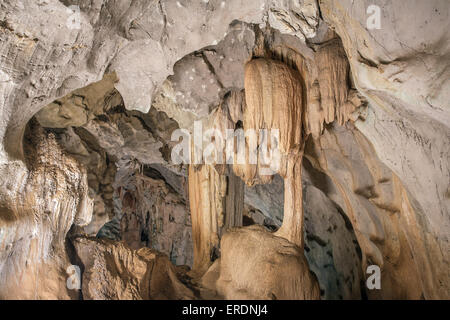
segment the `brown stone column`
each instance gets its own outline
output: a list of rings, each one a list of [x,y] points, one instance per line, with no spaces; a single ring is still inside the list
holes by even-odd
[[[302,248],[304,244],[303,233],[303,205],[302,182],[301,176],[303,152],[294,156],[290,156],[287,160],[286,171],[286,175],[284,179],[284,214],[282,226],[276,233],[276,235],[284,238]]]
[[[227,181],[227,186],[225,204],[225,214],[224,227],[222,231],[226,230],[233,227],[241,227],[243,224],[243,218],[244,196],[244,182],[239,177],[235,175],[231,167],[228,165],[227,172],[228,170]]]
[[[243,182],[228,169],[229,174],[219,174],[212,165],[205,165],[197,166],[189,165],[189,196],[192,225],[192,232],[194,251],[194,259],[193,270],[200,274],[204,273],[215,259],[218,250],[220,237],[223,231],[231,227],[238,226],[242,226],[242,215],[244,199],[244,191]]]

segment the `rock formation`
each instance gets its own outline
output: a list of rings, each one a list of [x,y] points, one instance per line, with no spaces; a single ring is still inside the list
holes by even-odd
[[[65,155],[57,143],[53,134],[45,132],[35,121],[31,121],[25,133],[26,144],[24,151],[27,156],[24,166],[9,167],[11,177],[16,176],[14,180],[7,179],[2,181],[2,185],[9,194],[2,196],[1,215],[1,281],[0,298],[5,299],[60,299],[77,298],[77,294],[68,292],[66,286],[66,269],[71,263],[66,248],[66,235],[72,225],[85,226],[91,221],[93,202],[89,197],[86,172],[75,159]]]
[[[447,0],[417,1],[285,0],[225,1],[145,1],[13,0],[0,2],[0,299],[450,299],[449,259],[450,199],[449,25],[450,6]],[[366,284],[368,266],[378,266],[381,271],[381,289],[370,289]]]
[[[148,248],[142,248],[136,251],[121,243],[79,237],[72,240],[78,255],[84,266],[82,292],[84,300],[117,300],[168,299],[194,299],[195,297],[191,290],[181,283],[178,279],[177,271],[165,255],[154,251]]]

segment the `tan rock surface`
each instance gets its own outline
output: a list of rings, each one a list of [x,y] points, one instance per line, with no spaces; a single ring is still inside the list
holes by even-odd
[[[120,300],[165,299],[194,299],[193,292],[178,280],[175,268],[166,256],[148,248],[142,248],[138,250],[132,250],[122,243],[105,240],[79,237],[73,240],[74,247],[84,267],[82,282],[83,299],[94,300]]]
[[[65,245],[66,235],[73,224],[85,227],[90,221],[92,216],[92,200],[89,198],[86,173],[75,160],[64,153],[57,143],[54,135],[45,132],[36,122],[31,122],[27,130],[26,137],[29,142],[26,146],[28,167],[10,167],[11,173],[8,177],[15,177],[19,174],[20,179],[3,180],[0,214],[0,299],[78,299],[77,293],[69,291],[66,285],[67,274],[66,270],[71,264]]]
[[[223,236],[221,244],[220,275],[216,283],[218,293],[226,299],[304,299],[308,300],[320,298],[319,288],[315,277],[309,270],[307,262],[302,251],[296,246],[284,239],[276,236],[258,226],[253,226],[244,228],[230,230]]]
[[[99,234],[124,240],[136,249],[149,244],[148,232],[155,231],[163,249],[176,264],[188,261],[189,223],[172,223],[170,218],[193,216],[193,235],[200,275],[212,264],[204,283],[214,294],[216,277],[228,274],[218,297],[266,297],[276,291],[276,297],[317,298],[315,280],[308,276],[310,268],[315,271],[325,298],[358,298],[357,290],[369,298],[447,299],[449,295],[450,166],[449,59],[449,4],[447,0],[375,1],[369,0],[229,1],[94,1],[2,1],[0,21],[0,298],[80,299],[79,291],[67,289],[67,267],[78,262],[67,236],[84,228],[92,235],[107,221]],[[262,174],[263,164],[233,164],[234,176],[224,165],[192,167],[188,178],[187,167],[170,164],[171,132],[179,127],[191,131],[195,119],[203,122],[205,128],[280,128],[282,153],[280,177],[284,188],[272,183],[278,179]],[[181,297],[170,264],[165,262],[155,278],[170,284],[167,291],[149,293],[145,269],[159,259],[141,251],[144,258],[121,245],[92,240],[87,246],[98,253],[99,262],[105,250],[133,261],[121,275],[133,280],[129,284],[110,274],[115,284],[98,296],[140,298]],[[282,265],[288,275],[300,278],[304,292],[295,285],[277,289],[274,281],[286,282],[284,275],[269,271],[263,253],[277,257],[289,239],[289,259]],[[243,224],[242,207],[251,205],[255,222],[276,221],[281,228],[276,235],[255,227],[240,229],[220,240],[226,229]],[[382,270],[382,289],[375,292],[354,284],[365,277],[365,268],[376,263]],[[232,262],[241,261],[246,269],[254,261],[270,281],[265,283],[258,273],[241,278]],[[373,4],[380,10],[380,28],[370,28],[367,24]],[[149,227],[145,219],[149,208],[164,226]],[[78,26],[72,26],[70,4],[79,4]],[[254,237],[266,243],[269,250],[251,252]],[[302,245],[306,231],[307,264],[302,249],[292,249],[294,244]],[[121,179],[123,170],[128,175],[138,174],[146,179]],[[104,270],[114,271],[119,264],[107,262]],[[189,195],[182,181],[189,179]],[[98,287],[94,271],[92,288]],[[247,138],[246,153],[253,146]],[[147,175],[150,167],[160,173]],[[248,246],[234,239],[248,239]],[[269,202],[280,189],[277,201]],[[35,124],[34,115],[44,129]],[[229,248],[240,254],[235,258]]]

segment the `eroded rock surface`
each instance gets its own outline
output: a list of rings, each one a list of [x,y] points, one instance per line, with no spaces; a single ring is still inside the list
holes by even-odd
[[[194,299],[194,293],[178,280],[177,271],[166,256],[148,248],[142,248],[138,250],[131,249],[124,244],[111,241],[85,238],[80,237],[73,240],[74,247],[84,267],[82,282],[83,299],[94,300],[126,300],[159,299]]]
[[[137,1],[20,0],[0,2],[0,299],[171,299],[194,298],[192,291],[177,279],[186,279],[207,298],[310,299],[314,298],[427,299],[449,298],[450,162],[449,61],[449,6],[448,1],[261,0],[253,1]],[[170,156],[176,141],[171,141],[173,131],[180,128],[192,133],[195,119],[201,121],[205,129],[280,129],[281,165],[277,176],[263,175],[263,164],[202,165],[174,165]],[[80,264],[77,252],[84,265],[82,294],[67,287],[68,266]],[[382,268],[381,290],[368,290],[364,285],[366,267],[375,264]],[[380,8],[380,28],[368,28],[369,5]],[[114,241],[77,237],[71,245],[71,234],[81,231]],[[180,272],[170,263],[193,266],[193,273]],[[238,228],[251,222],[266,226]],[[74,15],[73,4],[81,10]]]
[[[86,172],[74,159],[66,155],[57,143],[54,135],[45,131],[34,121],[28,126],[26,135],[28,143],[26,147],[27,167],[21,166],[9,167],[10,173],[7,177],[15,177],[19,174],[20,179],[2,179],[2,187],[0,226],[0,283],[0,299],[78,299],[76,292],[70,292],[66,286],[66,269],[72,264],[66,251],[66,235],[72,225],[85,226],[91,221],[93,204],[88,195],[88,188]]]
[[[306,259],[299,248],[285,239],[276,236],[259,226],[253,226],[245,228],[229,230],[223,237],[221,243],[221,249],[222,255],[219,263],[220,275],[216,283],[218,294],[227,299],[306,299],[316,299],[320,297],[319,287],[314,275],[310,273]]]

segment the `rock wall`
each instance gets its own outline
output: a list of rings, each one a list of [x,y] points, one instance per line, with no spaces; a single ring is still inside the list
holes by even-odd
[[[221,297],[319,298],[319,289],[308,269],[314,270],[324,298],[358,298],[359,291],[371,298],[437,299],[450,297],[449,250],[450,114],[448,108],[449,76],[449,1],[398,1],[304,0],[292,2],[273,0],[243,1],[131,1],[25,0],[0,3],[0,252],[0,298],[77,299],[80,293],[66,289],[66,268],[77,260],[67,234],[82,226],[86,232],[123,241],[135,249],[150,245],[167,254],[174,263],[193,265],[201,274],[209,268],[209,282]],[[171,132],[179,127],[192,132],[194,119],[222,130],[229,128],[280,128],[283,160],[281,176],[287,181],[282,202],[270,184],[245,191],[239,177],[249,184],[268,183],[273,179],[258,173],[262,166],[233,164],[234,176],[224,166],[189,167],[190,192],[182,183],[188,176],[186,167],[170,164]],[[243,259],[258,252],[235,243],[255,232],[276,257],[285,240],[254,226],[225,233],[228,228],[241,225],[244,201],[281,226],[278,234],[306,249],[291,248],[287,273],[300,281],[285,291],[252,275],[242,278],[233,271],[233,249]],[[155,258],[143,257],[122,244],[89,240],[93,250],[117,250],[134,258],[129,272],[144,280]],[[108,291],[92,297],[181,298],[176,289],[160,296],[123,283]],[[366,292],[359,284],[369,264],[378,264],[382,270],[382,290]],[[380,28],[367,28],[368,5],[377,5],[381,14]],[[172,266],[161,268],[175,284]],[[99,254],[110,272],[117,267]],[[267,261],[256,255],[254,261],[264,268]],[[275,272],[271,281],[287,281]],[[71,5],[79,5],[80,13],[74,16]],[[215,277],[224,280],[216,289]],[[190,232],[189,211],[192,215],[192,236]],[[191,236],[194,256],[189,256]],[[299,165],[303,153],[308,160]],[[325,270],[329,262],[335,270]],[[244,292],[235,291],[242,284]]]
[[[431,299],[446,295],[445,288],[449,277],[445,266],[445,254],[435,237],[430,234],[420,212],[411,202],[409,193],[403,186],[399,178],[374,156],[373,148],[358,130],[347,130],[337,127],[327,131],[318,141],[311,141],[305,153],[315,168],[325,173],[329,177],[320,184],[327,196],[338,204],[346,214],[352,224],[363,254],[362,265],[364,270],[371,264],[380,265],[383,285],[381,291],[369,291],[369,296],[388,299],[400,298],[405,299]],[[418,247],[423,248],[416,251]]]
[[[145,247],[149,247],[167,255],[172,263],[176,265],[186,265],[192,268],[193,260],[192,227],[189,205],[183,195],[178,193],[157,170],[147,166],[142,166],[138,163],[129,159],[123,159],[118,162],[119,166],[114,184],[114,191],[115,216],[99,230],[96,237],[113,240],[122,241],[130,248],[136,250]],[[183,187],[185,178],[169,173],[172,181],[177,181],[179,186]]]
[[[27,157],[26,166],[9,166],[10,175],[6,176],[14,179],[3,179],[1,184],[0,249],[0,299],[78,299],[77,293],[66,288],[67,268],[72,265],[66,246],[66,236],[72,225],[85,226],[91,221],[93,203],[89,197],[86,172],[74,159],[66,155],[57,143],[54,134],[45,132],[36,122],[31,122],[27,129],[26,136],[28,143],[25,147]]]
[[[87,300],[167,300],[194,299],[195,297],[191,290],[178,280],[177,271],[166,256],[148,248],[142,248],[138,250],[133,250],[120,243],[116,243],[106,240],[100,240],[80,237],[74,239],[73,243],[77,253],[84,266],[82,282],[82,290],[83,298]]]
[[[436,1],[425,2],[417,1],[407,3],[394,2],[387,4],[377,3],[382,11],[381,29],[368,30],[364,28],[366,17],[364,11],[370,2],[364,1],[354,4],[350,1],[320,1],[321,12],[326,22],[336,26],[336,31],[340,36],[349,59],[355,84],[359,92],[367,98],[371,106],[366,120],[356,122],[356,126],[372,144],[381,161],[401,180],[410,198],[423,232],[430,234],[431,241],[436,243],[436,252],[440,252],[438,260],[448,261],[449,243],[448,235],[450,204],[448,194],[449,168],[449,114],[448,110],[449,74],[448,66],[449,60],[448,34],[444,31],[449,22],[449,9],[447,1]],[[414,17],[414,27],[411,23],[408,17]],[[443,290],[437,296],[448,296]],[[437,293],[439,286],[433,286],[433,291]],[[438,277],[436,272],[432,272],[434,278]]]

